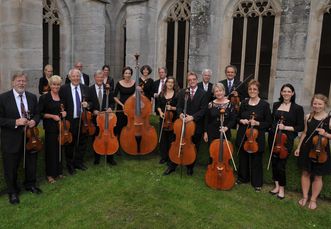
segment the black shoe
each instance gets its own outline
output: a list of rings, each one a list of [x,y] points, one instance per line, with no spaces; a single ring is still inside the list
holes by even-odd
[[[107,163],[109,163],[109,164],[114,166],[118,164],[117,163],[113,158],[108,160],[107,159]]]
[[[278,193],[279,192],[274,192],[270,191],[268,192],[272,195],[276,195],[279,196],[277,195]]]
[[[188,176],[192,176],[193,174],[193,168],[187,168],[187,174]]]
[[[87,167],[82,163],[80,164],[78,164],[73,167],[76,169],[78,169],[83,171],[87,170]]]
[[[15,204],[19,204],[20,202],[18,195],[15,193],[11,193],[13,194],[9,194],[8,198],[9,196],[9,203],[15,205]]]
[[[173,172],[176,171],[174,170],[176,169],[169,167],[164,171],[163,175],[165,176],[169,175]]]
[[[75,168],[71,165],[68,165],[67,168],[69,174],[72,175],[76,172]]]
[[[277,198],[281,200],[282,200],[286,197],[285,196],[281,196],[277,195]]]
[[[167,162],[167,160],[165,159],[161,159],[159,162],[159,164],[163,164]]]
[[[33,186],[32,187],[26,188],[26,190],[31,192],[32,193],[37,194],[41,194],[42,192],[42,190],[37,187]]]

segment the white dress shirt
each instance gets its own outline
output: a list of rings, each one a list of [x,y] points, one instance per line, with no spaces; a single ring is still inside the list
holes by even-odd
[[[21,108],[21,99],[20,94],[15,91],[15,89],[13,89],[13,92],[15,99],[18,110],[21,117],[22,118],[23,118]],[[26,92],[23,92],[22,97],[23,103],[25,107],[26,111],[28,111],[28,106],[27,99],[25,93]]]
[[[76,86],[74,86],[71,82],[70,84],[71,86],[71,90],[74,107],[73,112],[73,118],[79,118],[78,114],[77,116],[76,103],[76,95],[75,93],[76,89],[75,91]],[[82,98],[80,86],[79,84],[77,87],[77,89],[80,99],[81,102],[82,100]]]

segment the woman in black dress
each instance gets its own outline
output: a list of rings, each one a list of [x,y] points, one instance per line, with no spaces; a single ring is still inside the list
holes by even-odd
[[[52,65],[47,64],[44,68],[43,76],[39,79],[39,86],[38,84],[39,94],[41,95],[45,94],[50,91],[48,79],[53,75],[53,69]]]
[[[236,123],[236,113],[233,106],[230,101],[225,95],[225,86],[221,83],[216,83],[214,87],[213,86],[213,91],[215,99],[208,104],[208,108],[205,115],[204,132],[203,138],[206,143],[207,141],[209,146],[214,139],[219,139],[220,135],[220,110],[223,109],[225,110],[224,117],[223,129],[226,134],[228,140],[231,141],[231,129],[235,127]]]
[[[127,99],[132,95],[134,94],[135,90],[135,81],[132,79],[133,69],[127,66],[123,68],[122,73],[123,79],[118,82],[117,83],[115,87],[114,96],[114,100],[118,105],[118,110],[123,110],[124,104]],[[127,119],[126,115],[122,112],[118,112],[116,113],[117,119],[117,123],[115,129],[115,134],[120,137],[120,133],[123,127],[127,125]],[[119,93],[119,98],[117,98],[117,97]]]
[[[256,192],[260,192],[263,184],[263,176],[262,155],[265,150],[265,133],[269,128],[271,124],[271,114],[270,110],[269,105],[266,101],[262,100],[259,96],[259,91],[260,83],[256,80],[251,80],[248,84],[248,90],[249,98],[242,101],[239,112],[238,116],[239,124],[236,141],[236,145],[240,146],[239,159],[239,163],[238,178],[237,183],[245,183],[250,181]],[[255,128],[259,132],[256,141],[258,145],[258,151],[255,153],[249,153],[244,150],[244,143],[243,143],[246,138],[245,133],[249,125]],[[252,113],[255,112],[255,118],[251,120]]]
[[[153,79],[149,78],[149,76],[152,72],[152,68],[148,65],[145,65],[140,68],[140,72],[142,75],[139,79],[139,84],[142,88],[145,96],[146,96],[150,101],[153,96],[153,86],[154,82]]]
[[[275,130],[276,130],[278,124],[278,129],[282,131],[287,136],[287,140],[285,146],[289,154],[292,152],[294,140],[298,135],[298,131],[299,132],[303,131],[304,127],[304,112],[302,106],[295,103],[295,92],[294,87],[290,84],[284,84],[281,88],[279,101],[273,104],[272,115],[273,118],[272,127],[269,132],[268,142],[270,151],[273,147]],[[272,164],[272,169],[273,179],[275,183],[275,187],[269,192],[273,195],[277,195],[278,199],[283,199],[285,197],[284,188],[286,184],[286,166],[287,158],[281,159],[277,153],[273,153],[271,158]],[[280,120],[283,120],[283,123],[280,123]]]
[[[156,107],[158,112],[160,116],[160,122],[159,126],[161,131],[162,126],[163,120],[165,116],[165,107],[172,115],[172,119],[168,121],[172,121],[172,126],[173,128],[173,123],[176,119],[176,110],[177,100],[178,86],[176,81],[173,76],[168,77],[162,90],[159,96]],[[173,129],[167,127],[162,129],[162,134],[159,146],[161,157],[159,164],[163,164],[169,161],[169,150],[172,142],[175,138],[174,134]],[[168,123],[164,123],[163,125],[166,125]]]
[[[65,118],[66,114],[66,111],[60,112],[60,102],[59,91],[61,83],[62,82],[61,77],[55,75],[49,78],[50,91],[46,94],[42,95],[39,100],[39,109],[41,116],[43,120],[43,126],[45,130],[45,151],[46,169],[46,173],[47,179],[49,183],[54,183],[56,178],[62,178],[62,166],[59,155],[59,142],[58,138],[59,134],[59,127],[60,115]]]
[[[308,200],[308,194],[310,189],[310,185],[312,186],[311,191],[311,195],[309,204],[308,208],[313,210],[317,208],[316,200],[322,189],[323,184],[322,177],[331,173],[331,169],[330,150],[329,141],[331,138],[331,121],[330,117],[326,111],[326,109],[328,102],[328,98],[321,94],[316,94],[312,99],[311,104],[312,112],[305,117],[305,127],[300,139],[297,149],[295,151],[295,156],[298,156],[299,167],[300,167],[302,171],[301,182],[303,197],[299,201],[299,203],[302,207],[305,206]],[[327,159],[325,162],[321,163],[309,157],[309,152],[314,150],[313,138],[320,135],[322,138],[326,138],[327,144],[325,148]],[[313,181],[311,184],[311,178],[313,175]]]

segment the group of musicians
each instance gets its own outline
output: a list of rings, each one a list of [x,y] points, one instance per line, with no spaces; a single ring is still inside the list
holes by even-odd
[[[61,160],[62,150],[64,152],[67,171],[71,175],[75,173],[76,169],[85,170],[84,158],[90,133],[82,131],[82,113],[87,109],[93,114],[92,121],[96,125],[96,118],[101,111],[122,111],[128,98],[138,90],[148,98],[151,102],[155,101],[155,110],[160,119],[159,131],[162,135],[159,142],[160,159],[159,163],[167,165],[163,175],[168,175],[176,171],[177,164],[169,159],[169,148],[175,138],[174,129],[167,127],[163,128],[165,116],[171,114],[171,122],[181,118],[185,123],[194,122],[196,126],[192,139],[197,153],[202,139],[209,144],[220,137],[220,132],[224,133],[227,139],[231,139],[231,129],[237,129],[235,144],[238,152],[231,152],[231,157],[238,155],[239,167],[236,184],[250,182],[256,192],[260,192],[263,184],[263,154],[265,154],[265,132],[269,133],[268,137],[269,149],[275,148],[279,133],[286,137],[283,148],[289,152],[284,156],[273,152],[270,157],[273,178],[275,185],[270,193],[280,199],[285,199],[286,173],[286,164],[288,157],[293,150],[302,170],[301,184],[303,196],[298,203],[302,206],[308,205],[309,209],[317,209],[316,200],[323,186],[322,177],[331,173],[329,138],[331,140],[331,125],[330,116],[327,112],[328,98],[318,93],[311,100],[311,112],[304,117],[303,107],[295,103],[295,88],[290,84],[285,84],[281,87],[279,100],[273,104],[271,112],[268,102],[259,97],[260,83],[253,78],[248,82],[241,82],[236,78],[237,68],[229,64],[225,69],[226,79],[214,85],[210,82],[212,71],[206,68],[202,73],[202,82],[198,83],[198,75],[192,71],[187,74],[188,88],[180,90],[174,77],[167,75],[167,69],[163,67],[158,69],[159,80],[154,81],[149,77],[153,69],[146,64],[139,69],[141,74],[138,84],[132,79],[133,71],[130,67],[123,68],[121,80],[115,85],[113,79],[109,75],[109,66],[105,65],[93,75],[95,84],[89,86],[89,76],[82,72],[83,63],[77,62],[69,72],[64,85],[60,76],[53,75],[52,65],[45,65],[44,74],[39,83],[39,91],[41,95],[38,103],[37,96],[26,91],[27,76],[21,73],[15,74],[12,79],[12,89],[0,95],[0,111],[1,145],[5,179],[11,204],[18,204],[20,191],[17,181],[17,171],[22,158],[25,170],[25,189],[36,194],[43,193],[36,185],[36,169],[37,151],[26,149],[26,129],[36,127],[42,118],[45,134],[45,144],[46,176],[48,182],[53,183],[64,177]],[[70,122],[70,141],[62,147],[59,143],[59,122],[64,119]],[[125,112],[116,112],[117,122],[114,132],[119,137],[123,128],[128,124]],[[249,138],[254,138],[255,149],[244,147]],[[187,175],[193,176],[195,161],[187,166]],[[106,158],[109,165],[117,165],[114,156],[110,155]],[[297,149],[293,149],[294,141],[300,131],[302,132]],[[94,164],[100,164],[100,155],[94,152]],[[319,160],[320,152],[326,153],[326,161]],[[220,128],[220,110],[224,111],[224,119]],[[98,134],[98,128],[92,135],[93,140]],[[317,157],[311,158],[312,151],[317,152]],[[308,195],[311,186],[311,196],[308,203]],[[315,137],[319,138],[317,143]]]

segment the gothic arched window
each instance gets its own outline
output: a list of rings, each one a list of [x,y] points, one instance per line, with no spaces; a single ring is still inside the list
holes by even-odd
[[[176,78],[179,85],[181,87],[185,86],[186,82],[185,80],[185,76],[188,70],[188,57],[189,35],[190,23],[191,11],[190,0],[178,0],[170,7],[168,12],[167,19],[168,23],[167,32],[167,38],[166,61],[166,66],[168,70],[168,75],[172,75]]]
[[[331,29],[330,31],[331,25],[331,0],[330,0],[326,8],[325,9],[323,17],[321,37],[318,64],[315,85],[315,93],[322,93],[327,96],[331,95],[330,94],[331,74]]]
[[[271,65],[272,59],[275,18],[275,11],[271,0],[241,0],[236,4],[233,16],[233,29],[232,36],[231,59],[231,64],[236,66],[238,69],[237,77],[242,80],[252,74],[254,74],[255,78],[261,83],[260,92],[260,96],[267,100],[268,96]]]
[[[60,75],[60,23],[57,4],[56,0],[42,0],[43,6],[43,66],[50,64],[53,66],[53,74]]]

